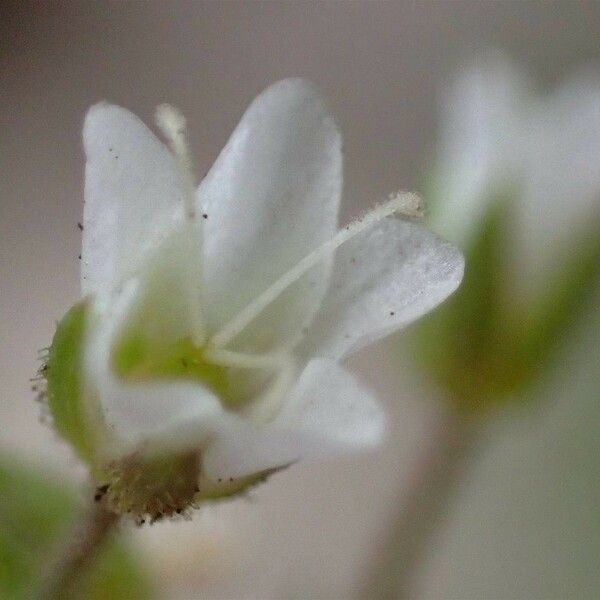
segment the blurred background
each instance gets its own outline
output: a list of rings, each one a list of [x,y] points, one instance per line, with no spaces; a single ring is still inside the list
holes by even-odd
[[[126,532],[158,598],[323,598],[411,597],[436,598],[595,598],[600,587],[600,342],[597,265],[600,203],[600,2],[29,2],[4,0],[0,6],[0,452],[3,459],[35,466],[50,483],[56,477],[82,490],[84,471],[66,446],[40,421],[29,379],[36,370],[36,349],[49,345],[56,322],[77,299],[84,161],[80,127],[88,107],[102,98],[129,108],[150,124],[155,104],[173,102],[187,116],[199,174],[210,166],[252,98],[274,80],[297,75],[313,80],[329,100],[345,139],[344,222],[399,188],[420,191],[431,204],[430,225],[466,251],[469,265],[463,293],[430,320],[353,358],[353,365],[381,398],[390,420],[390,436],[378,452],[319,465],[298,465],[274,477],[251,496],[198,511],[192,522],[168,522]],[[438,432],[452,430],[469,448],[456,459],[456,445]],[[424,531],[406,526],[417,519],[436,525]],[[433,492],[439,502],[414,493],[424,481],[426,496]],[[0,553],[0,577],[9,560]],[[0,527],[10,518],[0,510]],[[427,493],[428,468],[434,480]],[[434,476],[437,467],[450,481]]]

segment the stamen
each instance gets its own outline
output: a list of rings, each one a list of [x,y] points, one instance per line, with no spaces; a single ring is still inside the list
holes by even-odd
[[[189,220],[194,220],[196,216],[195,201],[195,181],[190,152],[186,137],[186,119],[176,108],[168,104],[163,104],[156,107],[155,120],[157,125],[168,142],[171,149],[178,161],[185,193],[184,199],[186,215]]]
[[[234,317],[215,334],[209,341],[209,345],[219,348],[223,348],[242,331],[270,304],[279,297],[281,293],[314,266],[334,252],[341,245],[363,231],[373,226],[385,218],[394,214],[400,214],[411,218],[420,217],[423,213],[423,201],[414,193],[398,193],[391,196],[388,201],[376,207],[362,217],[347,225],[328,241],[302,259]]]
[[[184,192],[184,198],[185,218],[188,224],[184,229],[192,243],[200,247],[196,237],[201,235],[201,224],[196,219],[195,181],[190,152],[186,137],[186,119],[176,108],[168,104],[163,104],[156,107],[155,120],[167,141],[172,152],[177,160]],[[206,329],[202,312],[200,295],[198,290],[196,278],[188,277],[187,289],[189,296],[193,341],[195,345],[202,346],[206,338]],[[196,268],[200,269],[199,256],[194,256]]]
[[[288,355],[282,355],[283,361],[280,366],[272,384],[259,401],[250,404],[246,412],[246,415],[261,423],[270,422],[277,416],[290,389],[294,381],[296,374],[296,364],[292,357]]]
[[[245,411],[246,415],[261,422],[268,422],[276,415],[294,379],[296,365],[292,357],[288,353],[270,354],[251,354],[236,352],[221,348],[208,348],[204,351],[204,358],[217,365],[245,369],[258,369],[271,370],[277,372],[267,391],[260,397],[260,401],[252,403]]]
[[[209,348],[204,351],[204,359],[216,365],[246,369],[277,369],[287,362],[288,358],[283,354],[250,354],[232,351],[221,348]]]

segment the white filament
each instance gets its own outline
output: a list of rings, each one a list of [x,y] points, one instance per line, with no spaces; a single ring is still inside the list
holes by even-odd
[[[155,120],[157,125],[166,139],[173,154],[177,160],[184,193],[184,203],[186,223],[184,229],[192,245],[196,244],[201,249],[201,239],[196,238],[202,235],[200,225],[196,218],[195,197],[195,181],[191,157],[186,136],[186,120],[179,110],[168,104],[163,104],[156,107]],[[206,340],[206,328],[202,312],[201,297],[198,284],[194,277],[189,277],[186,285],[189,298],[193,343],[198,346],[202,346]],[[192,251],[195,260],[201,261],[200,252],[195,253]],[[201,264],[197,263],[197,268],[201,269]]]
[[[401,214],[408,217],[418,217],[422,215],[423,209],[423,203],[417,195],[412,193],[398,193],[390,197],[388,201],[376,207],[362,217],[354,221],[338,232],[333,238],[326,242],[302,259],[227,323],[209,340],[209,345],[219,348],[223,348],[233,339],[287,288],[318,263],[330,255],[341,245],[363,231],[373,226],[383,219],[394,214]]]
[[[208,347],[203,354],[205,359],[216,365],[248,369],[278,369],[289,359],[283,354],[249,354],[227,350],[223,348],[212,348]]]
[[[296,371],[296,366],[292,356],[286,353],[268,354],[249,354],[232,351],[222,348],[209,348],[204,351],[204,358],[217,365],[244,369],[261,369],[275,372],[275,376],[270,386],[257,400],[249,405],[244,412],[249,417],[258,422],[268,422],[276,416],[280,409],[288,391],[293,382]]]
[[[245,414],[256,421],[264,423],[272,421],[280,411],[290,388],[295,380],[296,372],[296,363],[290,355],[282,355],[282,360],[273,382],[266,392],[257,401],[250,404],[246,409]]]

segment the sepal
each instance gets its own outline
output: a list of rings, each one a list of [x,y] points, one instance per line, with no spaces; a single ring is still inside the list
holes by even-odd
[[[72,445],[81,459],[88,463],[93,462],[99,434],[98,423],[99,415],[93,416],[93,407],[87,406],[84,391],[83,358],[86,329],[87,302],[83,301],[70,309],[59,323],[49,349],[47,361],[41,370],[46,379],[48,406],[54,426],[59,434]]]
[[[535,297],[524,297],[518,293],[513,268],[515,257],[513,253],[514,201],[519,197],[516,189],[506,189],[489,202],[486,215],[466,252],[465,277],[459,290],[436,312],[427,316],[414,330],[416,359],[449,395],[460,410],[477,413],[525,397],[529,389],[550,366],[554,355],[564,342],[572,328],[586,312],[585,308],[600,280],[600,243],[597,220],[593,221],[587,231],[581,231],[577,240],[569,249],[569,255],[550,274],[548,284]]]

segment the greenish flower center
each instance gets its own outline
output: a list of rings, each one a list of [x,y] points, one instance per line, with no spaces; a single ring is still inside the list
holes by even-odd
[[[219,395],[225,394],[227,386],[227,368],[213,364],[205,360],[202,348],[195,347],[189,338],[183,339],[173,344],[161,346],[151,342],[140,332],[130,334],[118,343],[113,353],[113,367],[119,376],[130,381],[139,381],[161,379],[193,380],[202,383]]]
[[[112,355],[112,365],[116,374],[123,379],[132,382],[164,380],[195,381],[211,390],[220,400],[226,408],[235,410],[250,401],[258,390],[256,385],[248,385],[247,377],[240,378],[240,374],[230,367],[215,364],[206,358],[203,348],[195,346],[190,338],[185,338],[173,343],[159,343],[139,328],[131,328],[115,345]],[[261,375],[253,370],[255,383],[264,383],[266,375]]]

